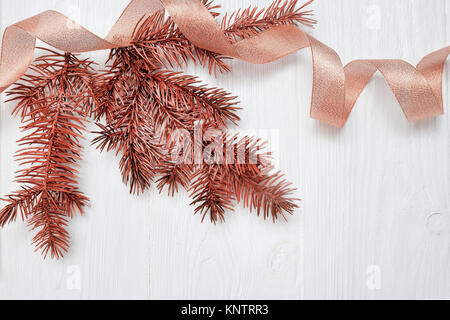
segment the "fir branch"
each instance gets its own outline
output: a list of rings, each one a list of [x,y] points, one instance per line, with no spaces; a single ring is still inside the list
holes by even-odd
[[[16,182],[22,185],[22,189],[8,196],[5,200],[8,204],[0,213],[0,226],[16,220],[18,211],[20,211],[24,220],[28,219],[31,228],[38,231],[32,241],[45,257],[49,255],[53,258],[60,258],[68,249],[70,238],[66,230],[68,219],[78,212],[82,213],[83,207],[88,205],[88,200],[78,189],[78,172],[75,168],[81,157],[82,148],[80,140],[85,129],[84,122],[92,107],[93,99],[91,61],[81,60],[70,54],[59,54],[50,50],[49,54],[37,59],[32,68],[39,76],[26,75],[8,94],[15,96],[10,100],[19,101],[13,113],[22,115],[23,131],[31,132],[17,142],[22,148],[16,153],[16,159],[23,168],[17,172]]]
[[[280,173],[270,174],[272,167],[270,160],[270,153],[263,151],[265,144],[256,139],[247,136],[240,139],[235,136],[230,137],[226,133],[223,137],[223,162],[208,165],[204,164],[197,168],[193,177],[194,181],[190,188],[193,199],[192,205],[196,205],[195,212],[203,214],[203,220],[208,213],[212,222],[225,221],[225,209],[233,210],[232,200],[236,200],[251,211],[256,210],[258,217],[261,213],[265,219],[271,217],[274,222],[281,216],[285,219],[285,214],[292,214],[297,205],[295,202],[299,200],[290,196],[296,190],[290,187],[291,183],[287,182]]]
[[[260,160],[256,164],[251,162],[195,165],[189,162],[175,163],[168,160],[174,146],[170,144],[171,138],[178,129],[185,129],[192,135],[196,121],[203,121],[205,128],[226,129],[229,123],[238,123],[236,99],[221,89],[207,87],[199,83],[197,78],[175,72],[165,71],[164,68],[182,67],[190,60],[195,60],[213,71],[223,59],[215,60],[216,54],[196,47],[188,41],[169,17],[165,17],[164,12],[159,12],[142,20],[135,29],[132,43],[129,47],[112,50],[109,58],[110,68],[105,73],[97,92],[98,108],[95,113],[96,119],[106,117],[106,125],[99,125],[100,130],[94,142],[102,150],[115,150],[122,153],[121,167],[125,182],[138,181],[140,192],[149,187],[158,175],[157,186],[160,192],[166,187],[170,196],[181,187],[190,190],[198,213],[210,215],[211,222],[224,221],[225,210],[233,208],[232,200],[243,201],[244,206],[263,214],[265,219],[271,216],[274,220],[297,207],[294,200],[289,196],[292,190],[280,174],[268,175],[270,167],[269,153],[262,154],[258,152],[264,145],[258,140],[248,137],[241,140],[225,135],[226,142],[244,151],[244,156],[249,159],[255,156]],[[297,9],[298,1],[276,1],[267,10],[248,9],[234,14],[223,21],[224,31],[232,42],[258,33],[280,24],[307,25],[314,23],[309,17],[310,11],[303,10],[307,4]],[[145,127],[151,128],[145,139],[139,130]],[[128,113],[137,111],[140,116],[132,118]],[[138,152],[131,152],[136,144]],[[139,138],[137,142],[129,137]],[[128,164],[125,170],[123,164]]]
[[[131,47],[112,50],[110,57],[111,69],[105,72],[96,92],[98,105],[94,113],[97,120],[105,116],[107,125],[99,125],[98,137],[92,142],[102,150],[115,150],[122,153],[121,168],[125,184],[131,183],[131,192],[138,193],[149,188],[160,168],[167,162],[166,154],[170,153],[170,148],[167,144],[174,132],[179,129],[193,130],[195,121],[204,121],[207,127],[221,128],[238,121],[236,99],[223,90],[216,88],[209,88],[199,83],[196,77],[185,75],[175,72],[154,69],[152,62],[143,56],[135,56]]]
[[[312,17],[312,10],[303,11],[303,9],[314,1],[310,1],[301,6],[298,6],[298,0],[275,0],[267,9],[260,9],[251,6],[243,10],[239,10],[228,16],[226,13],[222,21],[222,28],[230,40],[234,42],[251,37],[259,33],[267,30],[273,27],[281,25],[292,25],[296,26],[303,25],[309,27],[313,27],[316,22]]]

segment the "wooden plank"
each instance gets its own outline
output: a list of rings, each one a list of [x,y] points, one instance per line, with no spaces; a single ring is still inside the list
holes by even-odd
[[[120,178],[117,159],[111,154],[100,154],[87,144],[81,174],[81,187],[93,202],[84,217],[77,217],[70,226],[73,242],[70,254],[62,261],[43,261],[30,245],[32,235],[23,223],[12,225],[0,232],[0,298],[205,298],[210,299],[391,298],[450,298],[448,249],[450,236],[449,199],[450,183],[449,160],[449,115],[417,124],[408,124],[383,79],[377,75],[360,98],[347,126],[342,130],[333,129],[308,118],[312,81],[311,54],[306,50],[270,65],[256,66],[232,60],[233,72],[214,79],[199,67],[190,66],[186,73],[198,75],[208,84],[220,86],[241,97],[241,128],[268,139],[278,158],[279,167],[300,189],[297,194],[303,199],[302,208],[286,223],[271,224],[240,208],[227,216],[227,223],[222,225],[201,224],[199,216],[194,216],[186,193],[180,193],[172,199],[153,190],[140,197],[129,196]],[[449,43],[447,19],[450,7],[445,0],[370,0],[315,1],[319,23],[313,34],[337,50],[345,62],[358,58],[403,58],[415,63],[426,54]],[[79,21],[93,31],[104,37],[128,1],[116,0],[40,1],[23,0],[0,4],[2,27],[47,9],[57,9]],[[11,104],[2,103],[0,111],[0,195],[14,190],[13,178],[16,167],[12,157],[17,147],[15,142],[20,135],[18,120],[10,118]],[[228,11],[250,5],[246,0],[218,1]],[[90,55],[101,63],[106,60],[107,51]],[[258,0],[250,3],[265,6],[270,0]],[[445,101],[448,106],[448,87],[445,83]],[[376,290],[379,271],[380,289]]]

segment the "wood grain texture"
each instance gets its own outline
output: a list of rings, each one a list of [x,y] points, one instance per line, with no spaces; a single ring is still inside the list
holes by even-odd
[[[384,80],[378,75],[371,82],[360,98],[346,127],[340,132],[309,120],[305,111],[300,120],[300,144],[302,149],[305,223],[305,296],[311,298],[450,298],[449,226],[445,224],[449,211],[449,135],[448,99],[445,100],[447,115],[439,118],[414,124],[408,123]],[[317,1],[316,6],[320,23],[315,33],[317,37],[337,50],[345,63],[358,58],[401,58],[416,64],[425,54],[449,44],[448,33],[450,28],[446,23],[448,1],[414,1],[408,0],[386,1],[346,1]],[[367,285],[368,277],[367,270],[372,264],[380,268],[380,290],[370,290]],[[380,13],[379,25],[369,21],[374,10]],[[434,217],[427,228],[427,218],[434,212],[442,214]],[[448,96],[448,87],[445,83],[445,95]]]
[[[130,196],[121,181],[117,160],[113,154],[100,154],[86,142],[85,158],[82,164],[81,187],[91,199],[92,205],[83,217],[77,217],[71,224],[72,248],[63,261],[43,261],[30,245],[32,235],[25,224],[18,223],[0,231],[0,298],[49,298],[202,299],[403,298],[450,298],[450,221],[449,200],[450,190],[449,115],[417,124],[408,124],[383,78],[377,74],[362,95],[344,130],[333,129],[308,118],[312,83],[311,53],[306,50],[269,65],[256,66],[237,61],[232,62],[233,72],[214,79],[199,67],[190,66],[186,73],[198,75],[207,83],[222,87],[241,98],[241,128],[268,139],[277,156],[278,165],[299,188],[298,195],[303,199],[302,208],[286,223],[271,224],[242,209],[228,215],[226,224],[215,226],[200,223],[200,217],[194,216],[186,193],[180,193],[172,199],[153,190],[140,197]],[[314,5],[319,23],[312,34],[337,50],[345,63],[357,58],[402,58],[414,64],[426,54],[450,43],[449,30],[450,4],[444,0],[317,0]],[[0,2],[0,26],[5,26],[47,9],[56,9],[72,17],[103,37],[128,2],[121,0],[20,0],[13,2]],[[13,178],[16,167],[12,157],[17,147],[15,142],[21,135],[18,121],[10,117],[12,104],[1,103],[0,112],[0,195],[14,190]],[[253,4],[268,5],[270,0],[216,0],[228,11]],[[367,274],[368,267],[373,265],[380,271],[380,290],[372,290],[366,285],[372,274]],[[105,61],[107,52],[97,52],[90,55],[101,63]],[[444,83],[445,106],[448,112],[448,84]]]

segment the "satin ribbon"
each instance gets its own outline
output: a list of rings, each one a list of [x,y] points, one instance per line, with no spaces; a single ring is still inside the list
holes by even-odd
[[[259,64],[269,63],[304,48],[311,48],[313,59],[313,87],[311,107],[311,117],[335,126],[343,127],[347,120],[359,96],[376,71],[380,71],[395,95],[406,116],[409,121],[417,121],[443,114],[442,89],[442,81],[445,62],[450,52],[450,46],[429,54],[415,67],[402,60],[358,60],[351,62],[344,67],[337,53],[310,35],[293,26],[278,26],[247,39],[232,44],[207,9],[199,0],[132,0],[104,40],[56,11],[47,11],[6,28],[3,38],[0,65],[0,94],[23,75],[33,60],[36,38],[62,51],[78,53],[129,46],[134,28],[143,15],[150,15],[165,8],[183,33],[192,43],[201,48],[252,63]]]

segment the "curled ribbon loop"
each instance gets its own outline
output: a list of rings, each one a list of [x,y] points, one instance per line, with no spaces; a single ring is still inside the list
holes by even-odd
[[[104,40],[57,12],[47,11],[6,28],[3,39],[0,63],[0,93],[5,90],[25,73],[32,61],[37,38],[60,50],[68,52],[85,52],[129,46],[134,28],[144,14],[150,15],[165,8],[183,33],[193,44],[204,49],[256,64],[268,63],[307,47],[311,48],[313,59],[313,89],[311,107],[311,117],[338,127],[344,126],[358,98],[374,74],[379,70],[388,83],[409,121],[417,121],[443,114],[442,89],[443,72],[446,60],[450,52],[450,46],[428,55],[415,67],[402,60],[360,60],[352,61],[344,67],[337,53],[313,37],[294,26],[278,26],[247,39],[232,44],[206,7],[198,0],[132,0]]]

